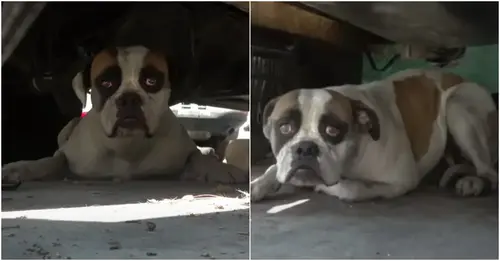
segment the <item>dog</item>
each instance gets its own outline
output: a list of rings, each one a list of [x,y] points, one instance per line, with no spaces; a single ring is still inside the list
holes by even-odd
[[[90,95],[93,107],[83,118],[73,119],[60,132],[57,139],[59,148],[53,156],[31,161],[21,161],[7,164],[2,167],[2,182],[17,182],[58,179],[64,177],[69,173],[71,177],[79,179],[125,181],[134,179],[153,178],[166,178],[224,183],[244,183],[249,181],[248,174],[231,165],[224,164],[211,155],[203,155],[189,136],[169,107],[170,89],[168,64],[163,54],[151,50],[143,46],[129,46],[105,49],[94,57],[88,71],[79,72],[73,79],[73,87],[82,104],[86,104],[86,86],[90,86]]]
[[[439,161],[444,155],[448,133],[474,167],[473,172],[460,178],[456,184],[456,192],[463,196],[477,196],[488,187],[497,188],[498,172],[492,168],[498,157],[498,112],[488,92],[480,86],[454,74],[435,69],[412,69],[399,72],[383,80],[357,85],[347,85],[317,89],[301,89],[293,90],[268,102],[263,111],[263,133],[270,143],[277,163],[268,168],[264,174],[251,182],[251,199],[254,203],[277,191],[284,185],[295,187],[308,187],[346,201],[360,201],[378,198],[392,198],[400,196],[414,190],[421,180]]]

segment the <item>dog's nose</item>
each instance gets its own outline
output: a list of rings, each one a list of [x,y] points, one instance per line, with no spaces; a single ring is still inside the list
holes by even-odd
[[[311,141],[304,141],[299,143],[296,149],[296,152],[297,156],[302,157],[316,157],[318,156],[320,152],[319,148],[317,144]]]
[[[116,103],[117,107],[121,108],[134,107],[141,106],[142,104],[142,100],[138,93],[132,92],[125,92],[127,93],[123,93],[117,100]]]

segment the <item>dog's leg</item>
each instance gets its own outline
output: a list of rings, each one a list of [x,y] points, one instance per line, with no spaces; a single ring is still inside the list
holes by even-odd
[[[67,164],[65,155],[62,152],[58,151],[52,157],[48,157],[37,160],[31,161],[22,161],[14,162],[7,164],[2,167],[2,182],[9,183],[15,183],[27,181],[40,180],[45,180],[56,179],[64,175],[64,170],[66,170]]]
[[[199,150],[195,150],[190,156],[187,163],[187,167],[183,176],[182,179],[203,181],[209,183],[239,184],[248,183],[249,179],[249,174],[246,172],[234,166],[220,162],[218,159],[210,155],[203,155]]]
[[[480,105],[472,103],[469,99],[462,97],[458,93],[458,96],[453,96],[449,98],[447,105],[447,123],[449,130],[454,140],[467,160],[471,161],[475,168],[477,176],[473,175],[464,176],[457,181],[456,186],[456,191],[459,195],[466,196],[482,195],[484,189],[490,189],[486,187],[487,183],[491,183],[491,188],[496,189],[498,182],[498,173],[494,170],[493,166],[496,160],[494,154],[495,149],[491,146],[498,146],[496,140],[492,142],[498,134],[498,128],[495,123],[490,122],[492,118],[496,118],[497,114],[492,104],[493,109],[488,116],[484,113],[486,105],[480,104]]]
[[[250,191],[251,201],[254,202],[259,201],[263,199],[267,196],[276,192],[280,189],[281,185],[276,178],[277,167],[274,163],[266,170],[264,174],[252,181],[250,185]]]
[[[332,186],[320,185],[316,186],[314,191],[319,191],[329,195],[337,197],[342,200],[349,201],[359,201],[372,199],[379,198],[392,198],[400,196],[406,193],[411,189],[410,187],[391,184],[383,183],[367,182],[356,180],[343,179],[338,183]]]

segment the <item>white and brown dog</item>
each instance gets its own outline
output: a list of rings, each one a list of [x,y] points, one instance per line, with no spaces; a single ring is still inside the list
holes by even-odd
[[[415,69],[400,72],[384,80],[358,85],[348,85],[318,89],[300,89],[291,91],[269,102],[263,112],[264,134],[270,142],[276,161],[262,176],[251,182],[251,197],[253,201],[260,200],[278,190],[283,183],[295,186],[308,186],[343,200],[356,201],[377,198],[393,198],[413,190],[427,173],[434,167],[443,156],[449,133],[464,155],[475,167],[474,173],[461,178],[456,184],[457,193],[466,196],[479,195],[491,183],[495,189],[498,181],[498,173],[493,167],[498,158],[498,114],[490,94],[483,88],[456,75],[436,70],[421,70]]]
[[[231,165],[221,163],[214,156],[202,155],[168,106],[171,91],[169,82],[167,62],[163,56],[141,46],[134,46],[104,50],[94,57],[88,74],[91,87],[91,98],[93,107],[84,118],[71,120],[58,136],[59,149],[53,156],[33,161],[21,161],[5,165],[2,170],[2,182],[17,182],[60,178],[69,172],[77,178],[90,179],[112,179],[121,180],[162,177],[199,180],[210,182],[233,183],[248,183],[248,174]],[[73,87],[81,101],[85,105],[86,93],[83,82],[85,76],[80,72],[73,80]]]

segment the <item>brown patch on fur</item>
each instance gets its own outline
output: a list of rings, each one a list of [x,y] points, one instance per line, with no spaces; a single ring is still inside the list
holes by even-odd
[[[294,108],[299,108],[298,99],[299,94],[300,90],[297,90],[299,89],[289,92],[278,98],[277,99],[272,109],[272,112],[268,112],[264,111],[264,117],[266,117],[265,113],[266,114],[270,113],[269,118],[278,118],[280,117],[287,111]]]
[[[149,51],[144,58],[144,66],[150,65],[163,72],[168,75],[168,66],[167,62],[165,58],[162,54],[155,52]]]
[[[400,112],[412,149],[415,159],[419,160],[428,150],[433,129],[434,122],[439,112],[440,98],[440,91],[432,80],[423,75],[417,75],[393,82],[396,102]]]
[[[95,78],[99,75],[105,70],[110,67],[118,64],[117,55],[116,51],[114,51],[106,49],[97,54],[94,58],[91,65],[90,76],[92,82],[93,82]]]
[[[450,88],[464,82],[465,81],[461,76],[451,73],[443,73],[441,79],[441,88],[443,91],[448,89],[449,88]]]

